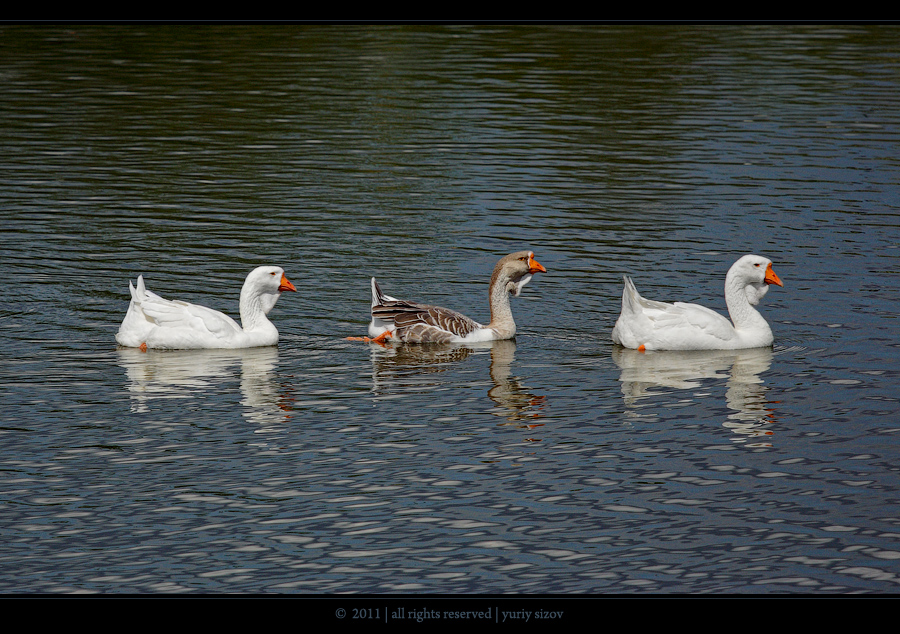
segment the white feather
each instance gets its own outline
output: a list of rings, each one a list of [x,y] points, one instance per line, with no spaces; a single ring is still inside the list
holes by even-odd
[[[626,348],[652,350],[695,350],[755,348],[773,345],[774,338],[768,323],[754,307],[766,293],[770,283],[781,285],[781,281],[771,268],[771,261],[760,256],[746,255],[735,262],[726,276],[725,289],[726,300],[733,323],[718,313],[703,306],[680,302],[668,303],[645,299],[640,295],[629,277],[625,275],[621,314],[612,332],[612,340]]]
[[[138,277],[136,289],[129,280],[131,302],[116,337],[118,344],[128,347],[166,348],[172,349],[243,348],[278,344],[278,331],[265,315],[275,306],[281,290],[295,290],[280,267],[265,266],[256,268],[248,276],[241,291],[240,306],[242,325],[219,311],[182,301],[165,299],[146,289],[142,274]]]

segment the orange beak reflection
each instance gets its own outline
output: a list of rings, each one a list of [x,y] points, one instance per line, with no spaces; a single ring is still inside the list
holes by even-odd
[[[296,288],[286,277],[283,273],[278,290],[279,292],[292,291],[296,292]]]
[[[545,267],[535,260],[532,253],[529,257],[528,263],[529,267],[529,273],[533,274],[537,272],[546,272]]]
[[[779,286],[783,287],[783,283],[773,269],[770,262],[767,267],[765,276],[764,281],[767,284],[775,284]]]

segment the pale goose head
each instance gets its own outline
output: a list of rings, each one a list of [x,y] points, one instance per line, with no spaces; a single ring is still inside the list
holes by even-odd
[[[726,276],[726,294],[729,287],[734,286],[743,290],[749,303],[754,306],[758,305],[759,301],[765,296],[769,289],[769,284],[775,284],[783,287],[783,283],[773,269],[771,261],[765,257],[749,254],[737,260],[729,270]]]
[[[257,300],[263,313],[267,314],[275,305],[282,292],[287,291],[296,291],[294,285],[287,279],[284,271],[281,267],[273,266],[260,266],[250,272],[246,279],[241,292],[242,302]]]
[[[545,267],[536,261],[532,251],[520,251],[503,257],[496,265],[491,278],[491,288],[497,283],[503,283],[507,291],[518,297],[522,289],[531,279],[534,273],[546,271]]]

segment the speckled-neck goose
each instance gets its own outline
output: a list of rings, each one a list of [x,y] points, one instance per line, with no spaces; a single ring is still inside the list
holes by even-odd
[[[136,289],[129,280],[131,301],[126,315],[116,336],[117,343],[125,347],[176,349],[250,348],[277,344],[279,338],[278,331],[266,316],[274,307],[282,291],[296,291],[295,287],[286,277],[282,268],[274,266],[260,266],[249,273],[240,293],[240,307],[241,325],[223,313],[201,306],[182,301],[167,300],[146,289],[142,274],[138,277]]]
[[[369,328],[369,337],[361,340],[381,342],[388,338],[395,338],[402,342],[413,343],[463,343],[510,339],[516,335],[516,327],[511,311],[509,297],[510,293],[517,296],[535,273],[547,271],[535,258],[532,251],[521,251],[506,256],[497,263],[492,274],[489,291],[491,319],[487,325],[483,325],[455,311],[440,307],[396,299],[384,294],[373,276],[371,282],[372,290],[371,321]]]
[[[612,341],[627,348],[642,350],[693,350],[740,349],[771,346],[774,339],[768,323],[754,307],[767,292],[770,284],[784,286],[774,271],[770,260],[756,255],[745,255],[735,262],[726,274],[725,287],[726,303],[733,323],[718,313],[700,305],[677,302],[673,304],[649,300],[640,296],[630,278],[624,275],[625,287],[623,293],[621,314],[612,332]]]

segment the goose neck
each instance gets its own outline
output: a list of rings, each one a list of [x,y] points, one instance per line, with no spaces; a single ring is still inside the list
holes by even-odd
[[[510,296],[507,288],[508,280],[502,276],[496,276],[492,279],[489,291],[490,310],[491,318],[489,327],[495,330],[505,338],[510,338],[515,335],[516,327],[513,317],[510,304]]]
[[[736,329],[764,328],[768,330],[768,324],[762,316],[750,302],[748,298],[748,285],[740,280],[729,276],[726,279],[725,290],[726,304],[731,318]]]
[[[278,296],[274,295],[272,300],[268,301],[270,295],[264,295],[254,292],[250,292],[246,291],[242,291],[240,302],[240,312],[242,327],[245,332],[263,328],[274,327],[268,319],[266,315],[272,308],[277,300]]]

